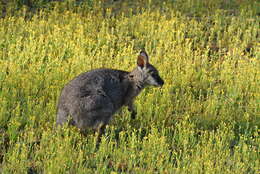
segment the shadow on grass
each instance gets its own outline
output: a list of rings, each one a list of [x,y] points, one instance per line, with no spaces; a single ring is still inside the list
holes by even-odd
[[[257,0],[247,1],[237,1],[233,0],[229,1],[217,0],[205,0],[201,1],[195,0],[187,1],[178,1],[168,0],[163,2],[159,0],[153,0],[148,3],[146,1],[138,0],[108,0],[104,1],[82,0],[21,0],[13,1],[3,0],[0,4],[0,10],[2,13],[0,17],[4,17],[7,15],[19,15],[19,11],[25,14],[26,18],[30,19],[34,14],[42,10],[50,11],[54,9],[54,7],[58,7],[60,12],[68,10],[78,12],[78,13],[83,12],[89,11],[102,10],[103,16],[120,16],[122,13],[126,16],[141,13],[145,10],[154,11],[158,10],[162,13],[167,13],[173,11],[177,11],[185,16],[198,19],[206,16],[210,16],[217,11],[222,10],[224,16],[235,16],[239,14],[243,10],[252,10],[252,15],[259,16],[260,14],[260,8],[258,7],[260,4]]]

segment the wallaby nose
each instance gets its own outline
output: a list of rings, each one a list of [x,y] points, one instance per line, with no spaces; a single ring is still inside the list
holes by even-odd
[[[164,80],[161,79],[160,82],[160,83],[161,88],[164,84]]]

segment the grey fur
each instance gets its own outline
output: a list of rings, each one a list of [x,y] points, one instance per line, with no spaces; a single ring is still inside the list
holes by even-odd
[[[137,66],[132,72],[110,69],[96,69],[83,73],[76,77],[67,84],[66,84],[61,93],[58,104],[57,120],[56,125],[62,125],[66,122],[77,127],[82,131],[88,128],[92,128],[98,131],[98,141],[100,141],[100,137],[103,133],[106,126],[112,118],[113,114],[123,106],[128,106],[129,111],[132,112],[132,118],[134,118],[136,114],[133,106],[133,102],[136,96],[148,85],[158,86],[162,86],[164,82],[159,75],[157,70],[153,65],[149,64],[149,59],[147,54],[145,51],[141,51],[138,57]],[[73,120],[68,120],[70,115]]]

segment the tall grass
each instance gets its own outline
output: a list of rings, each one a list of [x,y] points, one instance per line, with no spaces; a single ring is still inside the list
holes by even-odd
[[[0,173],[133,173],[259,173],[260,167],[260,138],[259,134],[260,118],[260,68],[259,21],[257,1],[226,1],[199,1],[170,1],[150,1],[146,3],[141,1],[125,2],[94,2],[90,4],[71,1],[53,3],[33,11],[27,11],[27,7],[19,6],[19,11],[6,11],[5,17],[0,19],[0,160]],[[138,113],[136,120],[130,120],[130,115],[125,108],[116,115],[108,127],[99,149],[95,149],[95,136],[92,132],[83,138],[75,128],[65,127],[60,130],[55,129],[56,105],[62,87],[71,79],[82,72],[101,67],[130,70],[136,66],[136,57],[141,48],[146,49],[150,56],[151,61],[159,70],[165,81],[164,87],[160,89],[146,89],[135,101]]]

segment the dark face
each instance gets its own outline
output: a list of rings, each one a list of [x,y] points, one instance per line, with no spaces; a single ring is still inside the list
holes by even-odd
[[[147,66],[143,68],[143,74],[145,79],[145,83],[148,85],[150,85],[154,86],[159,87],[163,86],[164,82],[162,78],[160,77],[158,72],[156,68],[152,65],[148,64]]]

